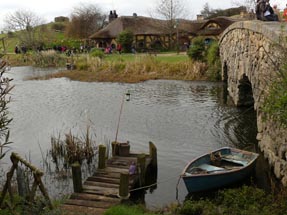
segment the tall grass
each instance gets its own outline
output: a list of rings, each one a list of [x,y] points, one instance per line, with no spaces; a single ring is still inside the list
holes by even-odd
[[[205,63],[199,62],[193,62],[187,59],[186,61],[174,62],[170,63],[157,58],[157,56],[138,55],[134,57],[134,59],[127,60],[124,58],[119,58],[112,60],[101,59],[96,57],[87,56],[80,58],[78,58],[75,64],[76,68],[76,71],[66,71],[54,74],[46,78],[61,77],[67,77],[72,80],[87,81],[97,81],[120,82],[134,83],[137,82],[154,79],[162,79],[185,80],[206,80],[207,78],[206,73],[207,67]]]
[[[93,158],[96,154],[97,153],[97,149],[95,141],[94,141],[90,132],[90,128],[88,127],[87,126],[86,133],[82,136],[84,137],[80,137],[73,135],[71,131],[70,132],[65,134],[65,139],[63,140],[62,141],[59,134],[57,137],[53,136],[51,138],[51,149],[50,153],[52,157],[53,161],[56,165],[56,168],[59,169],[58,167],[61,161],[62,163],[63,161],[64,166],[69,166],[75,162],[77,162],[81,163],[85,160],[86,160],[88,164],[92,162]]]
[[[52,50],[46,50],[48,51],[34,52],[32,53],[31,58],[32,61],[35,66],[42,67],[57,67],[64,66],[67,58],[62,54],[58,54],[56,51]]]

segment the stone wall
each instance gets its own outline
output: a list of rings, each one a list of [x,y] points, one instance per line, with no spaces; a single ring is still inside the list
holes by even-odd
[[[220,54],[222,65],[222,79],[227,81],[229,95],[232,97],[235,105],[240,106],[254,105],[257,115],[257,119],[258,133],[257,138],[259,142],[259,146],[272,167],[277,178],[280,179],[283,185],[287,187],[287,130],[282,128],[275,122],[271,120],[263,120],[264,116],[261,110],[265,99],[268,95],[268,91],[274,79],[278,78],[278,73],[283,57],[283,48],[286,43],[281,41],[286,40],[285,32],[287,32],[286,24],[275,22],[246,21],[247,22],[236,22],[224,31],[220,40]]]

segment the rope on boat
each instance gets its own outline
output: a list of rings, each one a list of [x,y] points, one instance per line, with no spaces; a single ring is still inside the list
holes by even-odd
[[[154,186],[157,185],[165,183],[173,179],[179,177],[177,176],[175,177],[171,177],[168,179],[158,182],[154,183],[150,185],[145,186],[133,189],[130,190],[130,192],[132,192],[140,190],[149,188]],[[179,183],[179,179],[177,185],[177,187]],[[180,177],[181,179],[181,176]]]

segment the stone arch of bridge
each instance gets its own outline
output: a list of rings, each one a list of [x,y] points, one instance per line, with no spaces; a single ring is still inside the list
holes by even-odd
[[[249,107],[254,106],[254,102],[253,91],[251,83],[247,75],[245,74],[244,73],[242,77],[239,81],[238,90],[239,88],[238,92],[239,96],[238,94],[239,99],[238,102],[238,106],[244,106]]]

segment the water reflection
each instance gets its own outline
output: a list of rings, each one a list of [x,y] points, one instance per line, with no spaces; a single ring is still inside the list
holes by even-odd
[[[128,91],[131,95],[131,100],[124,104],[119,130],[118,139],[121,142],[129,141],[133,151],[148,152],[148,141],[154,142],[158,149],[158,187],[145,195],[145,202],[150,208],[159,207],[175,200],[175,191],[178,178],[184,166],[192,159],[204,153],[225,145],[234,146],[241,148],[251,144],[256,144],[256,128],[254,114],[251,110],[236,108],[230,105],[225,94],[224,84],[218,83],[197,81],[173,81],[159,80],[133,84],[105,83],[89,83],[70,81],[65,78],[41,81],[25,81],[27,77],[54,71],[33,70],[29,67],[12,68],[10,74],[14,79],[15,88],[12,95],[13,101],[10,108],[11,113],[14,119],[11,128],[11,135],[13,143],[13,150],[18,152],[24,156],[30,155],[32,162],[39,167],[43,162],[41,151],[50,151],[50,137],[58,133],[65,133],[71,129],[73,133],[81,134],[88,124],[92,127],[96,137],[96,144],[105,143],[114,140],[116,133],[118,116],[123,95]],[[58,180],[46,176],[45,184],[57,195],[55,187],[71,185],[69,180]],[[186,194],[185,186],[180,182],[179,191],[179,196],[182,201]],[[63,187],[61,193],[69,192],[70,188]],[[55,185],[59,181],[59,185]]]

